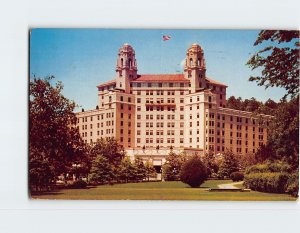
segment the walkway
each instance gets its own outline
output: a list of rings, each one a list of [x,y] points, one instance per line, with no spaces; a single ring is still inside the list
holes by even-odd
[[[217,186],[221,189],[236,189],[238,188],[234,185],[242,184],[244,182],[242,181],[238,182],[237,182],[226,184],[221,184]]]

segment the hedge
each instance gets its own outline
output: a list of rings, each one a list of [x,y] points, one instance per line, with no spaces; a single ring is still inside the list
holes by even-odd
[[[251,166],[246,168],[245,174],[256,173],[265,173],[272,172],[276,173],[277,172],[282,173],[286,172],[287,173],[291,172],[291,167],[289,164],[281,162],[266,162],[268,163],[259,164]]]
[[[272,193],[285,193],[286,189],[287,182],[289,178],[289,174],[287,173],[273,172],[269,172],[265,173],[254,173],[246,174],[244,180],[244,186],[253,190]]]

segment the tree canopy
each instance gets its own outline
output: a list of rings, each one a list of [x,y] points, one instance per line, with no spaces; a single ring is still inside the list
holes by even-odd
[[[259,34],[254,44],[254,46],[262,45],[264,42],[267,46],[261,49],[248,60],[247,65],[253,70],[261,70],[261,74],[256,76],[251,76],[248,81],[255,81],[260,86],[265,86],[265,88],[273,87],[273,86],[285,88],[288,92],[284,97],[290,96],[294,97],[299,95],[299,35],[299,31],[278,30],[262,30]]]
[[[78,130],[75,125],[76,123],[76,117],[73,111],[76,106],[74,102],[69,100],[62,95],[63,86],[61,82],[58,82],[54,85],[51,84],[51,80],[55,77],[51,76],[43,79],[34,77],[30,82],[29,87],[29,180],[31,185],[37,185],[36,181],[39,174],[42,178],[46,176],[48,180],[55,179],[56,176],[66,172],[71,168],[74,161],[81,161],[86,154],[85,151],[85,145],[81,139]],[[36,169],[36,164],[41,164],[41,169]],[[44,174],[45,172],[49,175]]]

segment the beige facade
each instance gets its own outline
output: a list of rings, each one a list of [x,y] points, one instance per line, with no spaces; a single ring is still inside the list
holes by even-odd
[[[86,143],[92,143],[102,137],[114,137],[121,143],[129,156],[137,155],[145,159],[151,158],[154,164],[160,165],[164,163],[165,156],[172,150],[178,153],[184,151],[188,153],[197,153],[201,155],[209,151],[221,155],[227,148],[235,153],[244,155],[255,152],[260,145],[266,143],[267,137],[267,126],[272,117],[264,115],[256,115],[252,113],[225,108],[226,102],[226,85],[206,77],[206,69],[203,49],[195,43],[187,50],[184,74],[138,74],[134,48],[125,43],[120,49],[117,57],[116,74],[115,79],[97,86],[98,90],[98,109],[76,113],[78,126],[81,136]]]

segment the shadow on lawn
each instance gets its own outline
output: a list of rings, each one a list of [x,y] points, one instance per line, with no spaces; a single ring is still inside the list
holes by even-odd
[[[95,188],[98,186],[88,186],[88,187],[80,189],[78,188],[58,188],[54,190],[42,191],[31,191],[30,194],[31,197],[34,196],[52,195],[61,195],[65,194],[61,191],[64,190],[86,190]]]

